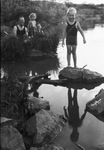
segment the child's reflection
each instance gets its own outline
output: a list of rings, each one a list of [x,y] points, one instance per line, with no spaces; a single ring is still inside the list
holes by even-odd
[[[79,127],[81,126],[86,114],[86,108],[84,113],[81,117],[80,119],[79,114],[79,108],[77,100],[77,89],[74,89],[74,93],[72,98],[71,88],[69,88],[68,91],[68,108],[66,111],[65,105],[63,109],[64,109],[65,117],[67,118],[69,125],[71,125],[73,128],[73,130],[70,136],[72,142],[77,142],[79,137],[78,127]]]

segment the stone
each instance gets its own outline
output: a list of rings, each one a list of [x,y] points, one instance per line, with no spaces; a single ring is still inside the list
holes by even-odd
[[[69,80],[70,81],[79,82],[83,82],[81,81],[89,83],[98,82],[104,82],[104,77],[99,73],[92,71],[88,69],[80,68],[67,67],[65,68],[59,72],[59,77],[60,79],[65,78]]]
[[[30,150],[65,150],[63,148],[58,146],[52,145],[48,145],[40,148],[32,147],[31,146]]]
[[[104,121],[104,89],[101,89],[97,95],[94,97],[96,98],[94,98],[86,104],[86,108],[88,112],[89,112],[102,121]]]
[[[29,97],[28,102],[28,109],[31,113],[35,114],[37,110],[38,111],[42,109],[47,109],[45,110],[50,109],[50,107],[49,102],[40,98],[34,97],[30,96],[32,97]]]
[[[51,111],[47,111],[43,109],[41,110],[32,117],[27,121],[26,130],[29,136],[30,135],[34,135],[33,144],[41,144],[44,140],[44,142],[50,140],[54,138],[61,132],[62,128],[63,127],[65,123],[64,120],[60,116],[56,114]]]
[[[3,126],[1,129],[0,138],[0,142],[1,140],[0,145],[1,149],[16,150],[26,150],[23,140],[22,136],[17,129],[12,126]]]
[[[98,145],[95,150],[104,150],[104,143],[99,145]]]

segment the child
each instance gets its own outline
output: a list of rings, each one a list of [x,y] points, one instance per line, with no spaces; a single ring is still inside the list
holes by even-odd
[[[35,13],[31,13],[29,16],[29,20],[30,18],[28,25],[28,29],[29,35],[30,37],[34,37],[36,30],[37,32],[36,19],[36,14]]]
[[[77,31],[79,31],[83,38],[83,43],[86,43],[85,37],[82,29],[79,22],[77,21],[76,20],[76,16],[77,12],[75,8],[71,7],[70,7],[67,12],[67,19],[69,20],[67,20],[65,29],[64,36],[62,43],[62,47],[64,44],[64,39],[66,35],[66,39],[67,53],[67,57],[68,65],[70,68],[70,64],[71,52],[73,56],[74,66],[76,69],[77,67],[77,59],[76,55],[77,41]]]
[[[14,25],[13,32],[14,36],[15,36],[21,39],[24,39],[24,37],[28,36],[28,32],[26,27],[24,26],[25,20],[23,16],[21,16],[20,18],[19,16],[19,21],[17,25],[15,27]]]

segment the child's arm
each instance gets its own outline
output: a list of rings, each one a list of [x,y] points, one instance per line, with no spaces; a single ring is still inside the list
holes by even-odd
[[[83,30],[82,29],[79,22],[77,22],[77,26],[78,30],[79,31],[83,38],[83,43],[86,43],[86,41]]]

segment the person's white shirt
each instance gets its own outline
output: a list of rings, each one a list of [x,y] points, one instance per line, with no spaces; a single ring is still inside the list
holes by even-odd
[[[31,21],[31,25],[32,27],[36,27],[36,21],[34,20],[35,21]]]

